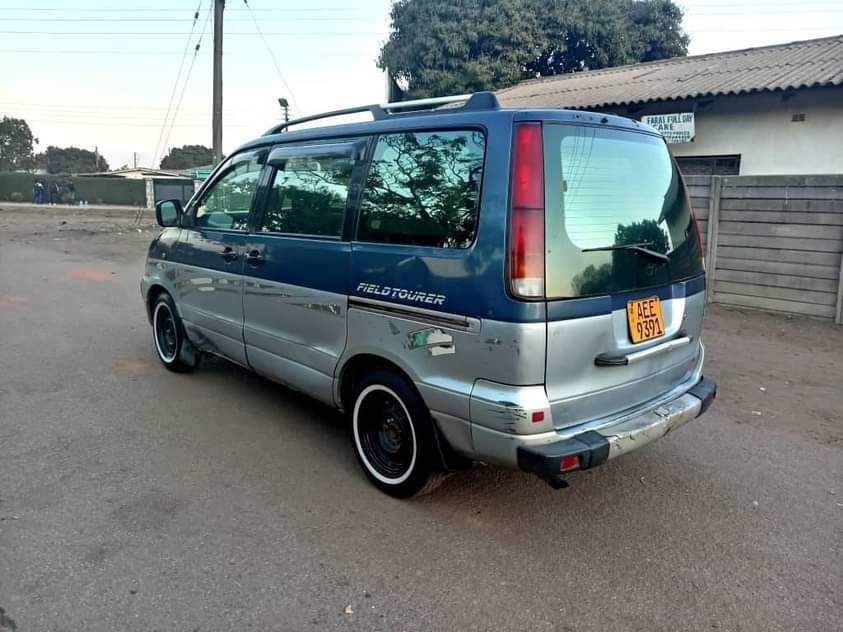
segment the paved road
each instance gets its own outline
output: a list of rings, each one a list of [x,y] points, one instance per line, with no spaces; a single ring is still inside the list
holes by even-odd
[[[525,474],[480,465],[448,481],[436,494],[414,501],[394,501],[371,488],[357,468],[340,418],[315,403],[221,361],[210,361],[194,375],[172,375],[157,364],[139,297],[138,280],[150,228],[130,226],[127,219],[23,213],[0,209],[0,604],[21,630],[631,630],[840,630],[843,625],[843,458],[841,329],[819,323],[711,309],[708,323],[709,373],[721,383],[721,397],[707,416],[637,453],[576,477],[571,488],[560,492]]]

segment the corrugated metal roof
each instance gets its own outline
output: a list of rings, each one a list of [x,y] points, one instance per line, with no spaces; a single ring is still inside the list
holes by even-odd
[[[843,35],[833,37],[793,42],[786,44],[663,60],[592,71],[581,72],[525,81],[496,93],[505,107],[535,107],[594,108],[691,98],[815,87],[843,85]]]

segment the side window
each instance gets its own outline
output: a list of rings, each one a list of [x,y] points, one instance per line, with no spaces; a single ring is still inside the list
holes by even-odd
[[[238,230],[246,230],[250,210],[257,187],[262,166],[256,156],[247,160],[233,158],[233,166],[204,193],[196,208],[194,226],[208,228]]]
[[[477,223],[479,194],[483,168],[485,137],[480,131],[439,131],[383,135],[379,137],[365,185],[365,192],[361,205],[357,236],[360,241],[431,246],[445,248],[466,248],[473,242]]]
[[[266,232],[334,237],[341,237],[349,189],[354,163],[351,156],[297,155],[276,171],[260,230]]]

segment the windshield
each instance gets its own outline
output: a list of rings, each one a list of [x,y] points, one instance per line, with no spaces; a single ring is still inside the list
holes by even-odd
[[[548,298],[567,298],[614,293],[666,284],[696,276],[703,271],[700,246],[682,181],[661,138],[647,134],[583,126],[546,124],[544,129],[546,201],[546,277]],[[652,256],[659,252],[667,257]]]

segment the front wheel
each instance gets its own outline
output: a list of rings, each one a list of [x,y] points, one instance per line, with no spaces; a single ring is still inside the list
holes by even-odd
[[[387,494],[400,498],[404,498],[429,492],[439,484],[443,478],[437,440],[430,414],[419,394],[407,380],[393,371],[377,370],[366,375],[355,385],[351,413],[351,427],[356,455],[364,472],[372,483]]]
[[[187,372],[195,368],[195,362],[186,362],[184,356],[193,354],[185,354],[186,349],[190,344],[185,337],[183,328],[172,298],[168,293],[162,293],[154,302],[152,320],[153,336],[157,355],[166,368],[175,372]]]

